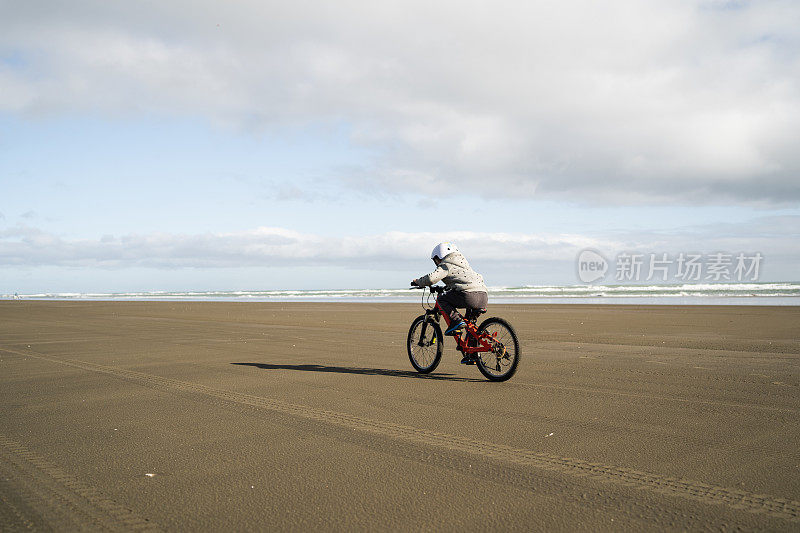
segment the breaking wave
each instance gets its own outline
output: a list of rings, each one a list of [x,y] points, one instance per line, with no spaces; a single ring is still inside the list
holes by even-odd
[[[774,283],[729,283],[638,285],[533,285],[489,287],[491,301],[497,303],[531,303],[566,302],[601,303],[751,303],[759,304],[800,305],[800,282],[778,282]],[[305,301],[331,302],[338,301],[366,301],[415,302],[420,300],[420,292],[403,289],[276,290],[226,291],[172,291],[89,293],[65,292],[58,293],[10,294],[0,295],[1,299],[44,300],[98,300],[107,301],[122,300],[145,301]]]

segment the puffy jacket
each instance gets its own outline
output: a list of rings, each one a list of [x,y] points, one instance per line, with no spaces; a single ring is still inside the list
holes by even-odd
[[[470,292],[481,291],[488,292],[482,276],[471,268],[465,257],[459,252],[452,252],[443,258],[435,270],[429,274],[421,277],[417,280],[418,285],[423,286],[430,286],[442,280],[449,290],[456,290],[464,292]]]

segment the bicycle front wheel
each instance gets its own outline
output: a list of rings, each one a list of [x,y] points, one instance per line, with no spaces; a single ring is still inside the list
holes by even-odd
[[[443,351],[443,338],[441,329],[437,322],[425,315],[421,315],[413,321],[409,330],[407,341],[407,349],[410,361],[413,367],[420,373],[430,373],[439,365]]]
[[[491,381],[505,381],[512,377],[516,370],[521,356],[518,339],[511,325],[506,321],[500,318],[489,318],[482,323],[478,329],[479,336],[484,334],[491,338],[492,351],[478,353],[477,366],[480,372]]]

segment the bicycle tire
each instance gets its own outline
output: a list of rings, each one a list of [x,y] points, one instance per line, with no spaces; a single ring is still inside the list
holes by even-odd
[[[516,371],[521,355],[518,338],[512,326],[503,318],[491,317],[482,322],[478,329],[479,335],[485,332],[489,334],[496,333],[494,337],[504,348],[504,355],[500,358],[496,352],[482,352],[477,354],[476,365],[481,373],[490,381],[501,382],[510,379]]]
[[[410,327],[407,339],[407,351],[411,363],[417,372],[425,374],[432,372],[440,363],[443,352],[443,337],[441,329],[438,323],[425,315],[421,315],[412,322]],[[426,339],[421,339],[422,326],[427,319]]]

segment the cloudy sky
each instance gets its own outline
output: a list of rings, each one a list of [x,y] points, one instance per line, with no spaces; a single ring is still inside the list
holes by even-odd
[[[454,240],[491,285],[577,283],[573,261],[580,250],[591,247],[610,257],[621,251],[763,253],[762,281],[800,279],[800,3],[793,1],[681,1],[371,2],[157,1],[0,1],[0,292],[400,287],[431,268],[428,252],[438,240]]]

